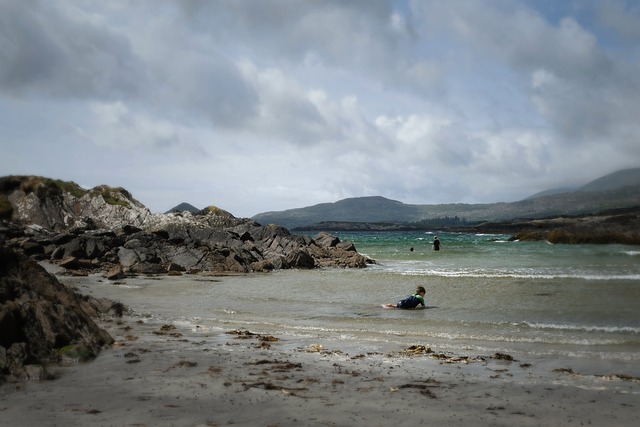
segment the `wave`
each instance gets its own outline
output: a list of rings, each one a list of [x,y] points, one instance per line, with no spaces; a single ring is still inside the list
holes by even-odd
[[[436,349],[450,347],[468,351],[472,349],[486,348],[495,351],[522,351],[527,353],[568,352],[588,353],[589,357],[601,357],[615,359],[628,357],[638,361],[640,341],[640,327],[622,326],[577,325],[557,323],[531,322],[435,321],[433,327],[416,329],[405,323],[394,323],[393,319],[372,319],[374,323],[346,322],[347,318],[334,324],[331,320],[336,316],[327,316],[326,321],[317,321],[312,324],[299,323],[288,318],[257,319],[239,318],[231,320],[227,318],[182,316],[171,318],[164,316],[145,316],[146,321],[157,323],[173,323],[196,334],[203,334],[210,345],[217,345],[232,339],[225,331],[235,329],[247,329],[254,333],[274,335],[281,339],[282,348],[302,348],[313,343],[320,343],[327,348],[338,348],[347,353],[369,351],[392,351],[418,343],[424,343]]]
[[[280,336],[297,337],[293,340],[305,339],[346,341],[356,343],[370,342],[387,343],[394,341],[407,343],[417,341],[434,340],[448,342],[463,342],[469,345],[476,345],[482,343],[503,343],[536,345],[593,347],[598,346],[613,346],[636,347],[640,345],[640,341],[634,337],[627,334],[623,336],[614,336],[598,334],[585,336],[563,333],[559,329],[557,334],[514,333],[514,334],[502,333],[498,331],[490,332],[478,330],[469,331],[451,330],[423,330],[419,331],[388,329],[376,330],[345,327],[318,327],[284,324],[269,326],[275,328]]]
[[[623,254],[631,256],[640,256],[640,251],[622,251]]]
[[[636,346],[640,343],[636,340],[615,338],[593,337],[578,338],[571,336],[561,335],[555,336],[511,335],[489,334],[454,332],[438,333],[428,334],[430,337],[454,341],[495,343],[499,343],[553,345],[561,345],[582,346],[586,347],[595,346]]]
[[[575,325],[561,324],[545,323],[523,322],[523,324],[535,329],[563,331],[586,332],[616,333],[631,334],[640,334],[640,327],[618,326]]]
[[[640,274],[635,273],[627,274],[611,273],[613,274],[575,273],[554,273],[532,272],[494,271],[460,270],[453,271],[449,270],[417,269],[411,269],[389,268],[388,271],[404,275],[423,275],[444,277],[451,278],[502,278],[525,279],[572,279],[595,280],[599,281],[608,280],[640,280]]]
[[[611,338],[611,335],[640,335],[640,326],[582,325],[537,322],[483,321],[439,321],[434,319],[432,330],[407,328],[399,325],[391,326],[386,318],[369,318],[365,325],[361,323],[353,324],[354,317],[340,317],[333,315],[313,317],[319,321],[314,324],[292,322],[288,319],[275,318],[271,319],[234,319],[232,323],[264,327],[270,330],[277,329],[306,334],[329,334],[337,336],[356,334],[369,335],[373,334],[403,336],[430,336],[450,339],[469,338],[473,339],[494,340],[544,342],[552,336],[530,336],[531,332],[540,331],[555,332],[564,339],[581,344],[588,344],[590,339],[603,340],[602,343],[620,343],[620,339]],[[172,320],[178,325],[189,328],[225,329],[222,324],[229,322],[225,319],[192,317],[183,317]],[[590,338],[578,338],[579,333],[585,333]],[[505,329],[511,330],[512,334],[504,334]],[[631,341],[640,342],[636,337],[632,337]],[[627,337],[621,339],[627,342]],[[487,332],[489,329],[496,332]]]

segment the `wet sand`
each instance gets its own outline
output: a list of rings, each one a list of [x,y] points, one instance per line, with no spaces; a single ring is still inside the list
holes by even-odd
[[[266,426],[369,426],[414,425],[419,422],[461,426],[532,426],[553,425],[640,426],[640,380],[623,376],[582,374],[562,360],[528,361],[518,355],[450,355],[418,345],[387,354],[375,353],[349,354],[321,343],[303,347],[274,336],[252,334],[248,331],[206,332],[178,329],[174,326],[141,323],[139,319],[126,316],[120,319],[103,319],[100,323],[116,340],[114,347],[104,350],[95,361],[64,367],[48,367],[56,379],[44,381],[8,382],[0,386],[0,426],[212,426],[235,425]]]

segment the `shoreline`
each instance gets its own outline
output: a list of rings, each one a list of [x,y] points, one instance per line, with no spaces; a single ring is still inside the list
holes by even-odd
[[[636,426],[640,421],[640,413],[637,409],[640,379],[606,372],[601,375],[585,375],[572,368],[568,360],[527,361],[522,356],[497,355],[476,359],[463,355],[442,355],[436,347],[431,352],[419,346],[387,354],[373,353],[348,354],[323,342],[300,347],[277,336],[253,334],[249,331],[199,332],[170,325],[143,323],[139,318],[126,315],[121,318],[107,318],[97,321],[117,342],[91,362],[63,367],[48,367],[55,380],[0,384],[0,418],[11,426],[52,425],[78,426],[93,425],[141,426],[162,425],[199,426],[244,425],[278,426],[309,425],[338,426],[413,425],[417,422],[436,422],[462,426],[493,425],[599,425]]]

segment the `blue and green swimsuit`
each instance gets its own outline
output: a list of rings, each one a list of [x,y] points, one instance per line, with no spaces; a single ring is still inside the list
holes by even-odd
[[[425,306],[425,302],[423,297],[418,294],[414,294],[402,300],[397,303],[396,308],[405,309],[412,309],[420,305]]]

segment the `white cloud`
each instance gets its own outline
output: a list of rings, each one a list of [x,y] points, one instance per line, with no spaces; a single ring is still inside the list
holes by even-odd
[[[77,127],[79,135],[97,145],[130,151],[157,150],[181,157],[189,157],[206,155],[204,151],[192,138],[191,130],[176,125],[172,122],[155,118],[144,113],[131,111],[122,101],[110,103],[91,103],[90,108],[94,119],[88,123],[89,128]],[[153,151],[147,151],[152,155]]]
[[[510,201],[565,182],[585,181],[621,168],[639,165],[640,70],[637,40],[638,7],[628,2],[569,2],[501,1],[324,1],[266,0],[92,2],[31,0],[22,2],[0,2],[0,146],[12,154],[0,158],[1,172],[44,174],[85,183],[123,186],[155,211],[163,211],[184,200],[198,206],[214,204],[242,216],[365,195],[380,195],[411,203]]]
[[[531,84],[534,89],[541,89],[546,86],[553,85],[558,81],[554,74],[544,69],[536,69],[532,75],[532,80]]]

